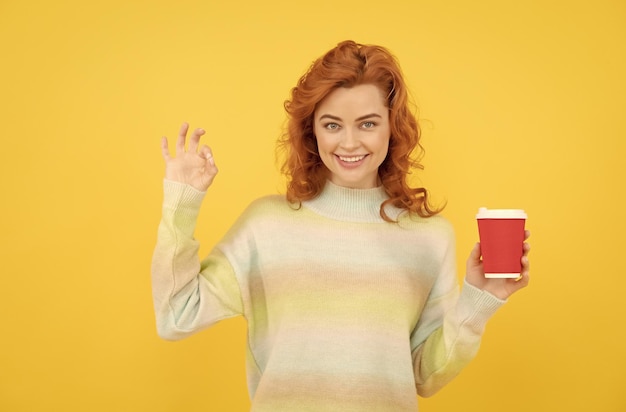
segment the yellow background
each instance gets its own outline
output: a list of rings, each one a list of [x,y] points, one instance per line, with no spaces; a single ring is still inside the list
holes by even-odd
[[[0,134],[2,138],[0,224],[1,242],[0,411],[244,411],[249,407],[244,372],[245,321],[233,319],[179,343],[162,342],[155,333],[148,269],[160,214],[162,163],[158,141],[163,134],[174,137],[182,120],[206,128],[220,171],[204,205],[197,234],[205,254],[252,199],[282,190],[283,181],[274,162],[274,143],[285,121],[282,103],[310,62],[344,38],[387,46],[398,56],[419,109],[427,155],[418,182],[430,188],[436,201],[449,201],[445,214],[456,227],[460,268],[477,237],[474,215],[480,206],[526,208],[532,247],[532,285],[515,296],[489,323],[479,355],[461,375],[434,397],[421,401],[421,410],[520,411],[624,411],[626,355],[623,338],[625,277],[623,188],[626,128],[626,4],[623,0],[506,2],[500,1],[292,1],[30,1],[0,1]]]

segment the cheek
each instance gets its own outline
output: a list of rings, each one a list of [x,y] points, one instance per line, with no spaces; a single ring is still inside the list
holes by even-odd
[[[386,136],[380,138],[379,143],[379,151],[385,156],[386,156],[389,150],[390,141],[390,137],[388,135],[384,135]]]
[[[316,134],[316,139],[318,150],[321,156],[322,154],[323,156],[323,152],[330,151],[332,151],[332,140],[325,136],[324,135],[323,131],[322,133]]]

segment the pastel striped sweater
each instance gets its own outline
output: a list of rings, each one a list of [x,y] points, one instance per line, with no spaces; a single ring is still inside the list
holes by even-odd
[[[243,315],[247,321],[247,376],[253,411],[417,411],[417,395],[429,396],[450,381],[476,354],[487,319],[503,304],[501,300],[466,283],[460,293],[456,276],[454,235],[451,225],[442,217],[420,218],[403,214],[390,207],[388,213],[400,219],[398,224],[381,220],[379,208],[386,195],[382,188],[359,190],[340,187],[329,182],[319,196],[295,209],[281,196],[266,196],[252,203],[225,236],[203,261],[198,259],[198,243],[193,236],[199,209],[205,194],[185,185],[165,180],[163,214],[152,264],[153,293],[158,333],[165,339],[176,340],[208,327],[223,319]]]

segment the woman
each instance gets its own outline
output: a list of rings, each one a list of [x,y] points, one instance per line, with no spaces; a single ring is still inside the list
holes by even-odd
[[[345,41],[317,60],[300,80],[285,105],[289,118],[288,130],[280,144],[288,152],[283,170],[289,178],[286,196],[268,196],[253,202],[207,257],[199,262],[197,242],[192,238],[201,200],[218,172],[210,148],[199,143],[204,130],[193,130],[185,150],[188,126],[183,124],[176,145],[176,157],[171,157],[165,137],[161,145],[166,164],[164,206],[152,268],[154,301],[159,334],[166,339],[180,339],[228,317],[243,315],[248,322],[247,373],[253,411],[416,411],[418,394],[428,397],[450,381],[476,354],[486,322],[511,294],[529,284],[528,244],[524,244],[523,270],[519,280],[484,278],[478,243],[469,255],[464,285],[460,293],[456,279],[454,234],[450,224],[428,205],[426,190],[410,188],[405,180],[410,169],[420,165],[409,156],[419,145],[419,126],[408,108],[406,87],[396,60],[385,48]]]

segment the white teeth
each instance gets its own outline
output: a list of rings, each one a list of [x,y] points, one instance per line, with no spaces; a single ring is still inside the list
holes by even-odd
[[[361,160],[366,156],[364,155],[360,155],[362,156],[354,156],[350,157],[338,156],[340,160],[344,161],[345,162],[357,162]]]

